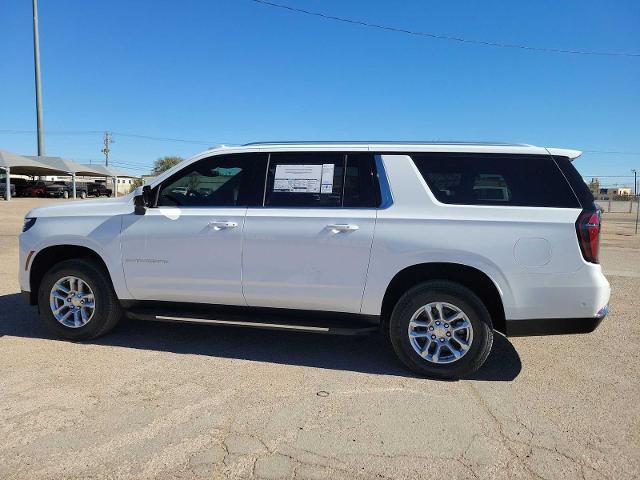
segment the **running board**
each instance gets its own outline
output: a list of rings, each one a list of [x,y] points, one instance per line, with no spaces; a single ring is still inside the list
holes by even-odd
[[[176,312],[156,311],[148,309],[130,309],[126,311],[126,317],[139,320],[169,322],[199,324],[250,328],[338,335],[366,335],[379,331],[379,326],[366,321],[354,320],[355,315],[347,316],[337,314],[338,318],[311,318],[289,314],[281,315],[272,313],[252,314],[246,315],[223,312],[202,314],[205,312]]]

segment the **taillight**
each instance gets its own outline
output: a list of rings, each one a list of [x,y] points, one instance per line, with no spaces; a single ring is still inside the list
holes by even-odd
[[[575,223],[578,240],[583,257],[587,262],[598,263],[599,240],[601,223],[600,220],[600,211],[582,211]]]

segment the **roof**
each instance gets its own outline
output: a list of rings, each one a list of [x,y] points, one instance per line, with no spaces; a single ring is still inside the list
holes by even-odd
[[[0,168],[9,168],[12,174],[23,175],[53,175],[66,174],[66,172],[57,168],[54,166],[45,164],[29,157],[18,155],[4,150],[0,150]]]
[[[220,145],[200,153],[175,165],[152,180],[146,180],[149,184],[154,185],[181,169],[190,164],[213,154],[219,154],[253,152],[285,152],[308,151],[326,152],[330,151],[339,152],[343,151],[388,153],[419,152],[484,153],[514,154],[547,155],[566,156],[572,160],[580,156],[582,152],[575,150],[539,147],[526,144],[490,142],[445,142],[407,141],[272,141],[268,142],[255,142],[237,146]]]
[[[122,169],[104,165],[98,164],[81,164],[81,166],[98,172],[97,176],[117,177],[132,178],[138,178],[139,176],[133,174]]]
[[[263,151],[286,150],[294,151],[303,149],[319,151],[325,149],[335,150],[348,149],[382,152],[401,152],[406,151],[435,152],[502,153],[535,154],[543,155],[548,154],[568,157],[573,160],[583,153],[577,150],[540,147],[528,144],[499,142],[432,141],[348,141],[269,141],[248,143],[238,147],[222,145],[213,149],[218,150],[232,149],[241,151],[246,149]]]
[[[105,176],[94,169],[84,165],[79,164],[71,160],[60,157],[48,156],[28,156],[26,157],[56,169],[69,175],[73,174],[83,176],[90,176],[94,175],[101,176]]]

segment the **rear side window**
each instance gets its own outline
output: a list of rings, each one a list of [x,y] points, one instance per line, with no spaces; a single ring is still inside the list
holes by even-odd
[[[264,205],[274,207],[316,207],[320,208],[343,207],[377,207],[379,203],[379,189],[372,155],[364,153],[320,152],[289,152],[285,153],[271,153],[269,161]]]
[[[292,152],[290,153],[274,153],[270,155],[265,195],[265,206],[298,207],[340,207],[342,203],[345,157],[344,153],[306,152]]]
[[[414,162],[432,192],[439,201],[446,204],[521,206],[579,208],[580,204],[562,172],[550,156],[478,154],[458,154],[429,153],[412,155]]]
[[[343,207],[356,207],[365,208],[378,207],[380,203],[380,190],[377,177],[373,155],[362,153],[349,153],[346,159],[346,168],[344,186]]]

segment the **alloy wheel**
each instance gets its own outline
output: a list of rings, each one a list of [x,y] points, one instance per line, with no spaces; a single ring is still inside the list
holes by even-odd
[[[95,297],[93,292],[89,285],[80,278],[73,276],[65,276],[57,281],[52,287],[49,298],[50,307],[53,315],[56,320],[63,325],[70,328],[80,328],[87,324],[91,319],[95,312]]]
[[[469,350],[473,341],[473,330],[471,322],[463,310],[452,304],[445,302],[433,302],[419,308],[412,316],[408,328],[408,334],[411,345],[416,353],[429,362],[437,364],[452,363],[462,358]]]

